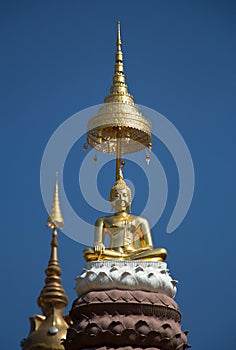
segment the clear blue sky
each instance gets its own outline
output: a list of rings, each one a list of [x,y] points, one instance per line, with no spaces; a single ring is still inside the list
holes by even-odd
[[[185,139],[191,152],[196,172],[196,188],[191,208],[182,225],[171,236],[164,233],[177,195],[177,176],[174,164],[165,148],[160,145],[160,159],[168,176],[170,194],[164,214],[154,231],[159,231],[154,245],[165,246],[169,251],[168,265],[174,278],[179,280],[177,301],[183,314],[183,328],[189,330],[189,341],[195,349],[234,350],[236,341],[235,328],[236,299],[235,295],[236,281],[234,277],[236,236],[235,231],[235,149],[236,35],[236,3],[232,1],[203,0],[197,1],[61,1],[1,1],[0,17],[1,53],[0,57],[1,77],[1,166],[1,217],[1,302],[1,346],[10,350],[17,349],[22,338],[26,337],[29,331],[28,317],[39,312],[36,301],[44,282],[44,273],[49,257],[50,230],[45,227],[47,216],[41,197],[39,181],[40,165],[43,152],[48,140],[56,128],[71,115],[87,107],[101,103],[108,93],[113,73],[116,27],[116,21],[121,20],[127,80],[136,102],[157,110],[173,122]],[[63,285],[70,299],[70,305],[75,298],[74,279],[82,271],[83,263],[81,253],[84,247],[61,234],[59,238]],[[78,167],[83,155],[80,147],[75,147],[65,170],[65,185],[75,210],[86,215],[84,208],[80,208],[80,194],[76,179]],[[90,219],[94,220],[100,213],[93,213]]]

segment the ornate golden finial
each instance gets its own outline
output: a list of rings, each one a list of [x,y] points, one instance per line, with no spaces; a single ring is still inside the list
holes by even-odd
[[[60,204],[59,196],[58,177],[58,172],[56,175],[56,180],[54,194],[53,201],[51,209],[49,216],[47,220],[47,226],[48,226],[53,229],[54,228],[61,228],[64,226],[64,222],[61,211]]]
[[[61,342],[61,339],[66,337],[66,332],[70,321],[68,315],[63,315],[62,312],[68,303],[68,299],[64,289],[61,283],[61,269],[59,263],[57,249],[58,251],[57,228],[62,227],[64,222],[62,216],[60,206],[58,184],[58,175],[57,175],[54,195],[51,212],[46,224],[52,229],[51,253],[48,265],[45,271],[46,274],[45,285],[38,298],[38,304],[43,311],[43,315],[34,315],[34,317],[30,318],[31,324],[31,329],[28,338],[23,340],[21,344],[23,350],[42,349],[54,349],[63,350],[64,348]]]
[[[120,27],[120,21],[118,21],[117,36],[117,51],[115,55],[115,64],[114,69],[113,84],[110,89],[110,95],[105,98],[104,101],[105,103],[110,102],[120,102],[129,104],[134,105],[134,100],[133,96],[129,94],[128,90],[128,86],[126,84],[126,78],[124,74],[123,52],[122,51],[121,47],[122,45]]]

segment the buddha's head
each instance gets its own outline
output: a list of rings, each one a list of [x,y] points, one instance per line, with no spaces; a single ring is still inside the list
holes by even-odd
[[[127,185],[124,180],[122,176],[120,176],[120,177],[112,188],[110,192],[110,199],[109,199],[115,212],[126,211],[126,210],[130,211],[131,209],[132,196],[130,188]]]

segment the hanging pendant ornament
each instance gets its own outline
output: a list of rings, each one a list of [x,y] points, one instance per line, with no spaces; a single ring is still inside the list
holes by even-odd
[[[146,162],[148,166],[150,163],[150,159],[151,161],[150,156],[150,155],[147,151],[146,156]]]
[[[86,153],[88,149],[88,144],[86,142],[83,147],[84,152]]]
[[[96,166],[98,160],[97,155],[94,155],[93,161],[94,159],[94,165]]]

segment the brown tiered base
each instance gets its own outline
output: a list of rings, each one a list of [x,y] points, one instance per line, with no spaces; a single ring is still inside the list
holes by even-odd
[[[66,350],[90,349],[103,350],[139,349],[154,350],[183,350],[188,348],[186,332],[182,332],[180,324],[181,316],[177,305],[172,298],[160,293],[147,292],[141,291],[130,291],[113,289],[108,291],[96,291],[90,292],[75,300],[70,313],[73,324],[68,330],[66,339],[64,345]]]

